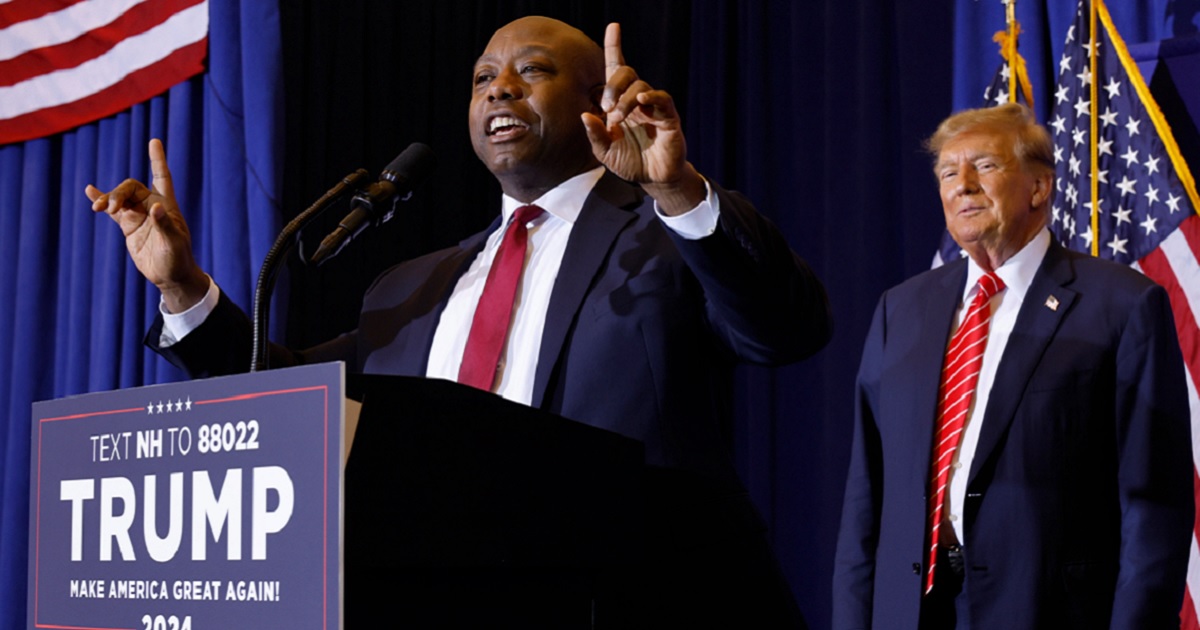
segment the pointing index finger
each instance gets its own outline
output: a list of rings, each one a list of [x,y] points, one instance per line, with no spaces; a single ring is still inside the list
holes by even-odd
[[[165,154],[165,150],[161,141],[156,138],[149,142],[149,152],[150,164],[153,177],[153,187],[165,197],[174,198],[173,185]]]
[[[610,79],[619,67],[625,65],[621,47],[621,33],[619,23],[614,22],[609,24],[606,29],[604,46],[606,81]]]

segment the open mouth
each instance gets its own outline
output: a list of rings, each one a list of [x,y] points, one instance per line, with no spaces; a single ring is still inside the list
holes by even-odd
[[[486,132],[488,136],[498,140],[506,139],[518,135],[528,129],[528,125],[518,119],[511,116],[497,116],[489,121],[488,127]]]

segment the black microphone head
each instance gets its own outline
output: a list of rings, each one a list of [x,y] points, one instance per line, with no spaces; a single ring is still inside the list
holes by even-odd
[[[435,161],[433,152],[428,146],[422,143],[412,143],[404,151],[391,161],[381,174],[380,178],[399,184],[407,182],[416,183],[425,179],[433,169]]]

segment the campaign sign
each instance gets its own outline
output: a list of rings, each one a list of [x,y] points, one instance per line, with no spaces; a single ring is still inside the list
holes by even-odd
[[[344,378],[343,363],[333,363],[71,397],[33,404],[29,561],[28,627],[148,630],[216,630],[273,628],[338,630],[340,618],[339,567]]]

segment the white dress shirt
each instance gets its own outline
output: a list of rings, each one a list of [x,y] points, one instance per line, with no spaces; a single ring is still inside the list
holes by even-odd
[[[995,270],[1007,288],[991,298],[992,317],[973,402],[966,421],[964,431],[949,474],[949,488],[944,512],[958,542],[963,540],[963,511],[967,483],[992,387],[1002,357],[1014,327],[1021,306],[1034,277],[1050,245],[1050,233],[1043,229],[1033,240]],[[956,314],[953,333],[961,323],[966,314],[966,307],[978,291],[977,282],[984,272],[973,260],[968,259],[966,289]]]
[[[529,224],[526,264],[518,290],[506,345],[501,357],[494,391],[506,399],[525,404],[531,404],[540,345],[550,299],[571,231],[589,194],[605,172],[602,166],[567,180],[531,203],[546,211]],[[484,247],[458,281],[439,320],[434,336],[426,373],[427,377],[457,380],[471,323],[487,277],[504,232],[516,209],[526,204],[505,195],[502,202],[502,225],[489,236]],[[698,238],[713,233],[717,223],[717,202],[709,189],[709,199],[681,217],[660,216],[668,226],[687,238]]]
[[[549,301],[572,229],[588,196],[605,171],[602,166],[565,181],[533,202],[546,212],[529,223],[526,263],[516,298],[510,331],[500,363],[495,392],[505,398],[528,405],[532,402],[533,383]],[[485,245],[455,286],[436,328],[426,371],[426,377],[456,380],[474,313],[504,232],[516,209],[525,204],[505,195],[502,201],[502,219],[500,227],[488,236]],[[216,284],[210,280],[210,288],[204,299],[183,313],[171,314],[159,303],[164,322],[159,346],[166,347],[176,343],[202,323],[217,305],[220,293]],[[712,234],[716,229],[719,216],[719,201],[706,181],[707,198],[691,211],[675,217],[657,214],[667,226],[684,238],[695,240]]]

